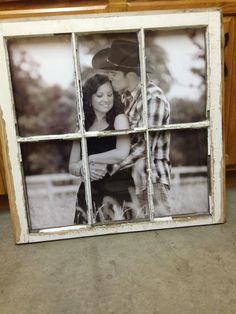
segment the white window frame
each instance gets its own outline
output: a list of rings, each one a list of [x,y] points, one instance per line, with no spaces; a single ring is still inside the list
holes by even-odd
[[[8,169],[7,176],[9,199],[16,243],[35,242],[118,233],[180,227],[221,223],[225,222],[224,195],[224,166],[222,136],[222,76],[221,47],[221,12],[217,10],[182,11],[135,13],[124,13],[69,16],[63,17],[53,17],[41,19],[25,19],[0,21],[0,82],[1,128],[3,143],[3,152],[6,170]],[[153,131],[168,130],[208,128],[208,153],[210,161],[210,168],[209,215],[181,215],[173,217],[154,218],[152,204],[150,212],[150,221],[117,223],[91,226],[92,217],[90,208],[90,217],[88,225],[77,225],[40,230],[36,232],[30,231],[28,224],[24,186],[24,178],[21,171],[21,158],[19,148],[19,143],[58,139],[75,139],[82,138],[82,147],[86,148],[85,137],[111,134],[102,132],[85,132],[81,127],[78,133],[72,134],[25,137],[17,136],[15,122],[14,104],[10,78],[6,43],[6,39],[27,36],[35,36],[55,34],[72,34],[74,56],[76,51],[76,35],[104,32],[137,32],[140,44],[141,72],[144,106],[144,117],[147,125],[147,115],[145,71],[144,50],[144,31],[152,29],[162,29],[191,28],[206,28],[207,72],[207,110],[209,114],[207,119],[201,122],[174,124],[163,127],[148,129]],[[140,131],[149,136],[145,124],[143,128],[127,131],[112,132],[112,134],[125,134]],[[77,102],[81,103],[81,96],[79,71],[76,71],[76,84],[78,88]],[[83,156],[85,162],[86,184],[89,192],[90,186],[88,180],[89,176],[87,156]],[[149,199],[151,204],[152,187],[149,173]],[[91,192],[87,199],[91,207]],[[77,70],[79,66],[75,57],[75,63]],[[80,116],[80,124],[82,124],[82,110]],[[148,157],[148,167],[150,162]]]

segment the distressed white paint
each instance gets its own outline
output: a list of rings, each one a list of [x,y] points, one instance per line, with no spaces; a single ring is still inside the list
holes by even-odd
[[[139,44],[140,66],[141,74],[142,90],[143,112],[143,123],[147,130],[148,129],[148,123],[149,125],[148,116],[147,99],[146,78],[146,69],[145,48],[145,36],[143,28],[142,27],[138,34]],[[154,218],[154,213],[153,192],[153,188],[151,176],[151,159],[150,161],[151,156],[150,147],[149,133],[150,132],[146,131],[145,136],[146,136],[146,140],[147,168],[147,191],[148,195],[149,213],[149,217],[152,222]]]
[[[8,59],[5,44],[3,37],[0,37],[0,56],[1,54],[0,63],[0,84],[1,88],[0,97],[0,102],[2,113],[3,120],[5,123],[5,131],[7,136],[6,141],[8,157],[9,170],[12,177],[13,182],[13,186],[9,190],[14,195],[9,195],[10,199],[10,205],[11,211],[15,211],[12,215],[19,225],[20,232],[19,230],[17,241],[22,242],[28,242],[28,228],[27,215],[24,198],[23,181],[21,170],[20,159],[17,141],[16,141],[15,118],[13,108],[12,89],[10,80],[7,61]]]
[[[215,10],[203,12],[200,10],[198,11],[190,11],[187,13],[179,11],[163,12],[131,13],[96,14],[90,15],[66,17],[58,17],[34,19],[24,19],[24,24],[19,20],[5,22],[1,26],[1,33],[5,36],[25,36],[54,34],[65,33],[70,33],[74,32],[83,33],[106,31],[106,32],[119,30],[120,31],[126,31],[131,30],[135,31],[141,29],[153,29],[158,28],[158,29],[179,27],[183,28],[191,26],[195,26],[200,27],[209,25],[210,16],[215,14]]]
[[[191,12],[157,12],[126,14],[117,13],[113,14],[99,15],[45,18],[13,21],[4,21],[0,23],[0,73],[0,84],[1,88],[0,101],[7,138],[5,139],[8,152],[10,171],[13,183],[11,187],[12,192],[9,196],[12,203],[15,202],[13,217],[18,216],[19,232],[16,237],[16,243],[35,242],[107,234],[178,227],[211,224],[223,222],[224,218],[223,197],[224,193],[223,180],[222,128],[221,117],[221,44],[220,39],[221,19],[219,10],[210,10],[205,12],[201,11]],[[58,139],[64,140],[82,138],[82,144],[86,150],[86,137],[95,136],[109,136],[112,132],[85,132],[82,128],[79,133],[60,135],[36,136],[24,138],[16,136],[14,112],[6,49],[3,37],[46,35],[64,33],[85,33],[105,31],[138,31],[147,29],[180,28],[190,27],[207,27],[207,39],[208,93],[207,107],[210,112],[210,119],[202,122],[171,125],[159,128],[151,128],[150,131],[201,128],[209,128],[209,150],[211,161],[211,176],[210,215],[195,215],[160,218],[156,218],[148,222],[119,222],[101,226],[75,226],[49,229],[34,233],[28,233],[27,217],[24,199],[23,181],[18,150],[18,143]],[[146,128],[118,131],[111,134],[133,133],[138,131],[146,133]],[[76,77],[78,94],[77,101],[81,102],[80,80],[78,71],[76,70]],[[145,68],[143,51],[141,53],[143,70]],[[76,39],[74,35],[74,56],[76,51]],[[91,207],[91,195],[89,191],[88,201]],[[143,83],[145,87],[144,70],[142,71]],[[83,121],[82,113],[80,113],[80,126]],[[86,165],[86,176],[88,179],[88,165]],[[80,67],[78,65],[75,57],[76,69]]]
[[[135,223],[127,222],[118,224],[104,225],[100,226],[96,226],[89,228],[85,226],[72,226],[61,228],[46,229],[42,230],[38,233],[31,233],[29,236],[29,242],[37,242],[64,239],[83,237],[104,235],[111,234],[117,234],[127,232],[145,231],[150,230],[165,229],[182,227],[191,226],[203,225],[207,225],[215,223],[211,216],[207,215],[201,215],[197,216],[187,217],[186,216],[175,218],[170,217],[164,218],[155,218],[153,222],[143,222]]]
[[[210,207],[214,222],[222,222],[225,218],[223,214],[224,204],[224,200],[222,196],[224,193],[224,179],[224,168],[223,149],[222,118],[222,81],[221,46],[221,24],[220,26],[221,19],[220,15],[209,15],[209,24],[208,28],[209,32],[209,52],[208,67],[209,71],[208,80],[210,99],[210,124],[211,126],[209,130],[210,134],[209,138],[211,151],[211,184],[212,192],[211,209]]]
[[[79,58],[77,50],[78,44],[77,40],[77,36],[73,33],[72,35],[72,39],[73,55],[75,67],[75,75],[76,93],[77,111],[79,115],[79,120],[80,128],[82,136],[81,143],[82,155],[82,159],[85,172],[85,183],[84,181],[86,194],[85,193],[86,202],[88,210],[88,223],[91,227],[91,225],[93,221],[93,212],[91,189],[89,171],[89,167],[87,149],[87,145],[85,136],[84,121],[83,105],[82,98],[83,97],[82,92],[82,81],[80,75],[80,69]]]
[[[61,134],[55,135],[45,135],[35,136],[23,137],[17,136],[17,142],[21,143],[28,142],[35,142],[49,140],[56,140],[81,139],[83,135],[80,131],[76,133]],[[208,120],[205,121],[188,123],[176,124],[167,125],[160,127],[153,127],[149,128],[149,131],[162,131],[167,130],[190,129],[196,129],[205,128],[210,126],[210,124]],[[93,137],[105,136],[130,134],[137,133],[145,133],[147,128],[143,127],[139,127],[141,128],[137,128],[125,130],[103,131],[94,131],[84,132],[84,135],[86,138]]]

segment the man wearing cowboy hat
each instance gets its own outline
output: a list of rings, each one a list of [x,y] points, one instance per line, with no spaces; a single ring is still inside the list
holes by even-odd
[[[114,40],[110,48],[106,48],[99,51],[94,55],[92,62],[93,68],[98,69],[106,70],[113,86],[114,90],[120,93],[121,99],[125,106],[125,114],[127,115],[131,129],[143,126],[143,105],[141,87],[140,71],[139,50],[137,42],[122,40]],[[150,132],[151,170],[151,176],[153,184],[154,192],[153,196],[155,212],[155,216],[164,216],[170,213],[169,197],[170,179],[170,164],[169,160],[170,142],[170,135],[168,131],[163,131],[159,132]],[[135,184],[135,190],[141,206],[145,209],[147,202],[146,160],[146,145],[144,137],[140,132],[131,136],[131,150],[129,156],[118,165],[114,166],[114,172],[128,167],[132,167],[132,174]],[[148,123],[150,127],[159,127],[169,124],[170,114],[170,106],[162,90],[152,82],[148,80],[146,85],[147,91]]]

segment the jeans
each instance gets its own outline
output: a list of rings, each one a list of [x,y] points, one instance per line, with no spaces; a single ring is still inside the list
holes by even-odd
[[[156,183],[154,184],[153,185],[153,191],[154,213],[154,217],[170,216],[171,215],[171,211],[169,187],[166,184]]]

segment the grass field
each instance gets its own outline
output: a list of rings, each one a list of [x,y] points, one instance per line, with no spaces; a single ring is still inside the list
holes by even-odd
[[[60,193],[53,193],[53,191],[47,188],[43,189],[41,187],[37,191],[37,188],[28,186],[29,194],[29,205],[32,228],[35,229],[72,225],[73,223],[75,209],[77,186],[72,187],[69,189],[64,188],[66,192],[63,192],[63,185]],[[177,184],[172,184],[170,192],[171,215],[205,213],[208,211],[208,202],[207,181],[202,177],[200,181],[192,178],[186,182],[182,180]]]

